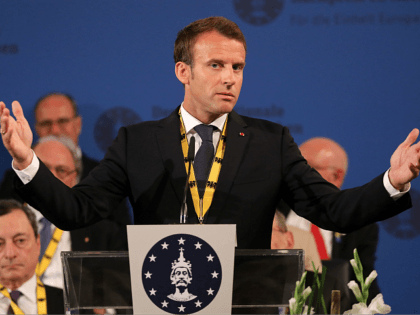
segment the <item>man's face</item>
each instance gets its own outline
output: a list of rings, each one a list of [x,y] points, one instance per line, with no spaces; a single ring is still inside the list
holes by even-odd
[[[36,119],[35,128],[39,137],[43,137],[49,135],[57,135],[55,136],[63,135],[71,138],[77,145],[79,135],[81,131],[81,116],[76,116],[71,103],[67,98],[61,95],[51,95],[42,101],[39,105],[35,113],[35,121]]]
[[[176,287],[183,286],[187,286],[191,283],[191,279],[188,272],[188,269],[184,267],[181,267],[176,269],[172,277],[171,276],[172,284],[175,284]]]
[[[35,153],[49,169],[53,174],[65,184],[70,187],[72,187],[76,184],[77,178],[77,174],[76,169],[73,158],[69,150],[62,143],[55,141],[47,141],[39,144],[35,146],[34,151]]]
[[[11,281],[22,284],[28,280],[33,276],[37,264],[40,251],[40,244],[39,237],[35,238],[34,232],[29,220],[23,211],[19,209],[15,209],[10,213],[0,217],[0,283],[5,285]]]
[[[193,67],[187,66],[187,75],[184,82],[180,79],[185,85],[185,91],[184,106],[187,111],[195,117],[205,123],[209,123],[224,114],[231,112],[237,101],[239,96],[242,84],[246,53],[243,44],[236,40],[227,38],[215,31],[199,35],[193,49]]]

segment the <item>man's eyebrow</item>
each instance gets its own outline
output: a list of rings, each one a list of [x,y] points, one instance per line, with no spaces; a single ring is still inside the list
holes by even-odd
[[[210,59],[208,62],[209,64],[214,63],[225,64],[225,62],[223,60],[219,59]]]
[[[208,64],[216,63],[221,64],[225,64],[226,62],[224,60],[218,59],[212,59],[208,61]],[[244,62],[237,62],[232,65],[236,66],[240,66],[244,67],[246,63],[245,64],[245,60]]]
[[[15,238],[21,236],[27,236],[27,233],[18,233],[14,235],[13,238]]]
[[[234,66],[240,66],[245,67],[246,63],[247,62],[237,62],[239,63],[234,63]]]

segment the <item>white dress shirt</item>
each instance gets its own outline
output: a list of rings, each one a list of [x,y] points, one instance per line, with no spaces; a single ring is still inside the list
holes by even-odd
[[[26,314],[37,314],[38,312],[37,308],[36,287],[36,277],[35,272],[32,277],[20,287],[16,290],[21,292],[21,296],[17,299],[17,304],[22,311]],[[11,301],[11,300],[0,293],[0,314],[7,314]],[[12,292],[8,288],[9,293]]]
[[[186,133],[188,142],[189,143],[192,136],[196,137],[195,138],[195,155],[202,144],[202,140],[198,133],[194,129],[197,125],[204,124],[189,113],[184,109],[183,104],[181,104],[181,116],[183,120]],[[219,139],[223,130],[224,125],[227,118],[227,114],[223,114],[222,116],[213,121],[210,125],[217,127],[213,132],[213,143],[216,153]]]

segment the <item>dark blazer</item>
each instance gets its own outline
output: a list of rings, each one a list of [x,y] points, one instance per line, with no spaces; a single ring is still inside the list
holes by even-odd
[[[126,227],[120,225],[115,222],[108,219],[105,219],[90,226],[70,231],[72,251],[127,251],[128,247]]]
[[[212,205],[205,218],[205,224],[236,224],[238,248],[270,248],[272,222],[277,204],[282,199],[299,214],[321,227],[342,232],[349,232],[376,221],[386,219],[401,212],[412,205],[408,193],[396,202],[392,200],[382,184],[382,174],[362,187],[341,191],[326,181],[306,163],[287,128],[272,122],[241,116],[233,112],[228,115],[226,150]],[[42,163],[38,172],[32,181],[24,187],[17,178],[15,185],[20,196],[43,213],[51,222],[64,229],[73,229],[91,224],[109,216],[123,198],[128,196],[133,207],[135,224],[166,224],[179,222],[179,216],[186,176],[186,172],[181,147],[180,121],[177,108],[169,117],[158,121],[145,122],[121,128],[117,137],[100,163],[81,183],[70,189],[53,176]],[[189,223],[198,223],[190,194],[187,199]]]
[[[45,285],[47,301],[47,314],[65,314],[64,305],[63,290]]]

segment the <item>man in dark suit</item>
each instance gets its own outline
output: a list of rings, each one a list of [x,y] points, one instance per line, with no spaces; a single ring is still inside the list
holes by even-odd
[[[40,250],[40,239],[34,214],[20,203],[14,200],[0,200],[0,314],[16,314],[19,309],[25,314],[44,314],[43,310],[46,310],[48,314],[64,314],[63,291],[59,289],[42,284],[35,274],[36,267]],[[45,295],[46,300],[42,299]]]
[[[238,248],[270,248],[271,228],[276,206],[282,198],[297,212],[323,228],[347,232],[400,213],[410,205],[409,195],[405,194],[412,179],[418,176],[420,155],[417,151],[418,144],[411,146],[417,138],[418,130],[414,130],[393,156],[390,171],[364,186],[348,191],[340,191],[308,166],[286,128],[277,124],[236,114],[233,110],[240,93],[245,63],[246,47],[244,36],[236,24],[222,17],[213,17],[193,22],[179,32],[175,45],[175,74],[185,88],[184,103],[168,117],[157,122],[146,122],[122,128],[100,165],[92,171],[88,177],[71,190],[60,183],[30,151],[31,133],[18,102],[12,103],[16,121],[4,104],[0,103],[2,141],[12,156],[15,169],[25,174],[15,182],[20,194],[58,226],[68,230],[91,224],[109,216],[113,208],[127,195],[132,203],[136,224],[164,224],[178,222],[186,177],[188,142],[195,138],[197,149],[187,202],[189,223],[213,223],[236,224]],[[383,183],[384,178],[388,183],[386,189]]]

